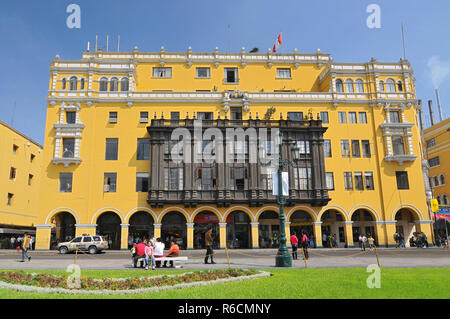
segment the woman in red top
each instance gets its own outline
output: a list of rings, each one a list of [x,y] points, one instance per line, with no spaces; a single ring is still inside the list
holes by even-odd
[[[292,247],[292,257],[295,261],[296,260],[298,259],[297,255],[298,239],[295,232],[291,235],[290,239]]]
[[[308,239],[305,232],[303,232],[302,240],[301,242],[304,253],[304,257],[306,260],[309,259],[308,250],[307,251],[308,245]]]

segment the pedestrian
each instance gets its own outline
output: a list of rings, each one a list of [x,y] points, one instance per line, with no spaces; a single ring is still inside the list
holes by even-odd
[[[422,236],[423,242],[426,248],[428,248],[429,244],[428,243],[427,237],[425,233],[421,233],[424,235]]]
[[[178,257],[179,255],[179,247],[175,241],[173,240],[172,239],[170,249],[167,254],[166,257]],[[173,268],[173,261],[170,261],[170,267]],[[164,263],[163,267],[166,268],[167,266],[166,267],[167,259]]]
[[[213,259],[213,242],[212,229],[212,225],[210,225],[209,224],[208,229],[205,234],[205,238],[206,254],[204,261],[205,264],[208,264],[208,259],[211,258],[211,264],[216,264]]]
[[[135,267],[135,259],[134,259],[136,255],[136,245],[137,244],[133,243],[130,251],[132,255],[132,267]]]
[[[25,258],[26,256],[29,262],[31,260],[31,256],[28,255],[28,251],[30,247],[30,235],[29,237],[27,233],[25,233],[23,238],[21,247],[22,251],[22,258],[21,262],[24,262],[25,260]]]
[[[364,252],[367,244],[367,238],[364,234],[362,237],[363,248]]]
[[[162,242],[160,237],[159,236],[156,240],[156,242],[154,248],[154,257],[156,258],[160,258],[164,257],[164,252],[165,244]],[[159,268],[161,264],[161,262],[160,261],[156,261],[156,267]]]
[[[302,235],[302,239],[301,241],[302,247],[304,254],[304,259],[307,260],[309,259],[308,250],[308,240],[307,236],[305,232],[304,231]]]
[[[399,233],[399,242],[400,248],[406,248],[405,243],[404,235],[401,233]]]
[[[326,246],[327,246],[327,235],[325,232],[322,236],[323,245]]]
[[[16,241],[16,239],[13,235],[10,240],[11,245],[11,249],[15,249]]]
[[[149,241],[145,249],[145,254],[146,268],[144,269],[148,270],[149,266],[149,260],[151,261],[152,265],[152,269],[156,268],[155,267],[154,252],[154,248],[152,245],[151,241]]]
[[[136,244],[136,252],[134,258],[134,265],[135,269],[137,267],[137,263],[139,259],[144,258],[145,260],[145,244],[141,243],[143,242],[141,241],[140,240],[138,244]]]
[[[337,248],[337,238],[336,234],[333,234],[333,247],[336,248]]]
[[[363,236],[360,234],[358,239],[359,245],[362,251],[363,249]]]
[[[292,247],[292,258],[295,260],[299,259],[298,258],[297,253],[298,243],[298,239],[296,235],[296,231],[295,233],[294,231],[290,238],[291,243]]]
[[[399,235],[396,231],[393,236],[394,239],[396,243],[396,248],[399,248],[400,246]]]
[[[34,236],[30,236],[30,249],[33,250],[34,250],[35,239]]]
[[[132,246],[133,248],[133,239],[132,235],[129,235],[128,238],[128,247],[130,250]]]
[[[369,239],[367,239],[369,247],[371,251],[374,250],[374,239],[370,234],[368,238]]]

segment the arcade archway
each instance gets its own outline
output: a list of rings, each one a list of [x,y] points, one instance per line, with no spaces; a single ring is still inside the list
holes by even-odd
[[[341,248],[345,247],[346,240],[345,239],[345,218],[343,214],[338,211],[333,209],[329,209],[323,213],[321,217],[322,225],[321,231],[322,233],[322,241],[323,247],[337,247]]]
[[[161,238],[162,242],[164,242],[166,249],[170,249],[170,242],[173,240],[179,245],[180,249],[186,249],[187,245],[187,228],[186,224],[187,222],[185,216],[181,213],[177,211],[172,211],[165,214],[162,219],[161,234]]]
[[[109,245],[109,249],[117,250],[121,248],[121,220],[119,216],[114,212],[108,211],[110,212],[105,212],[100,215],[97,219],[97,235],[103,236],[107,240]]]

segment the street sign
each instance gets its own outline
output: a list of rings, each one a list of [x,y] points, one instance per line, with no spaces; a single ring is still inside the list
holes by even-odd
[[[437,200],[438,199],[433,199],[435,198],[431,199],[431,209],[433,213],[434,211],[434,213],[439,211],[439,204]]]

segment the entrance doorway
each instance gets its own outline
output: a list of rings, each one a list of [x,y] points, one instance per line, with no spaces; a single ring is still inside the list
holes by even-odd
[[[259,248],[275,248],[279,247],[280,243],[280,224],[279,217],[277,213],[273,211],[264,211],[259,217],[259,224],[258,228],[259,240]]]
[[[345,240],[344,221],[345,221],[344,217],[341,213],[336,210],[330,209],[325,212],[321,217],[322,225],[322,241],[323,247],[338,247],[342,248],[345,247]]]
[[[170,249],[170,242],[173,240],[179,245],[180,249],[186,249],[187,241],[187,236],[186,219],[184,215],[178,212],[174,211],[175,212],[170,212],[164,215],[162,219],[161,234],[161,239],[165,244],[166,249]]]
[[[55,249],[58,243],[72,240],[75,236],[76,231],[75,227],[76,221],[74,217],[71,213],[67,212],[60,212],[51,219],[51,223],[55,225],[52,229],[51,232],[50,249]]]
[[[378,237],[376,233],[375,224],[375,218],[370,211],[363,209],[357,209],[353,214],[351,218],[353,222],[353,228],[352,226],[353,234],[353,240],[355,244],[359,242],[359,236],[364,234],[367,238],[371,235],[374,239],[375,245],[379,246],[378,245]]]
[[[112,212],[105,212],[100,215],[97,220],[97,235],[103,236],[105,240],[107,240],[109,245],[109,249],[117,250],[121,248],[121,219],[116,213]]]
[[[410,247],[410,238],[414,237],[414,233],[417,231],[415,221],[419,219],[417,215],[409,210],[404,208],[402,208],[397,212],[395,216],[396,224],[396,228],[398,233],[403,235],[404,241],[406,247]]]
[[[316,241],[314,237],[313,224],[313,220],[310,214],[305,211],[299,210],[293,213],[290,218],[290,234],[296,233],[299,240],[301,239],[301,235],[303,231],[305,232],[308,238],[308,239],[313,240],[314,244]]]
[[[129,229],[129,236],[135,244],[138,239],[143,241],[148,240],[152,238],[154,233],[154,220],[152,216],[148,212],[142,211],[138,211],[131,216],[129,223],[130,224]]]
[[[231,213],[227,217],[227,247],[232,248],[251,248],[251,234],[250,219],[247,214],[241,211],[236,211]]]
[[[214,248],[218,249],[220,244],[219,239],[219,232],[220,234],[219,225],[219,220],[215,214],[211,212],[200,212],[195,216],[194,221],[194,249],[206,249],[205,242],[205,234],[211,224],[212,227],[213,247]]]

